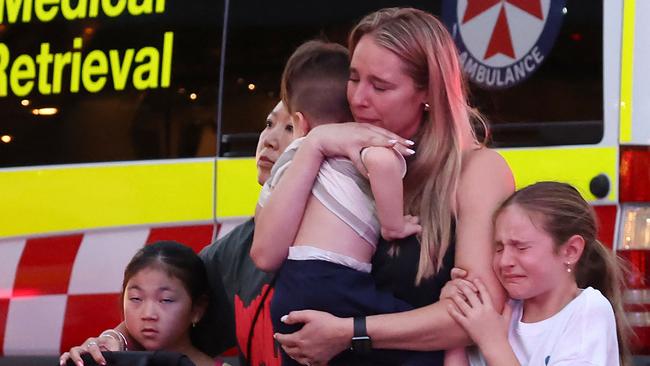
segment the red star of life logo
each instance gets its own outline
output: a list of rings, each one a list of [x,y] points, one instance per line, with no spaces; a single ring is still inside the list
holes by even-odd
[[[511,30],[509,25],[507,12],[505,10],[505,3],[508,3],[541,20],[544,20],[541,0],[468,0],[467,6],[462,20],[462,24],[469,22],[474,18],[491,9],[495,6],[500,7],[496,23],[492,31],[487,49],[484,56],[485,60],[495,55],[500,54],[515,59],[515,54],[512,41]]]

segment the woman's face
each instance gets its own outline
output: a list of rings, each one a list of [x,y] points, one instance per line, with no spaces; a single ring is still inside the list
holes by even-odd
[[[564,280],[568,280],[565,263],[557,250],[553,239],[542,227],[538,219],[516,204],[504,208],[495,221],[495,237],[496,249],[493,261],[493,268],[503,286],[511,298],[540,301],[549,298]]]
[[[174,350],[186,345],[189,341],[189,331],[192,323],[198,321],[203,311],[193,306],[192,299],[182,282],[177,278],[170,276],[164,271],[155,267],[142,269],[133,276],[127,283],[123,300],[123,307],[126,326],[132,336],[147,350]]]
[[[256,151],[256,158],[258,177],[258,184],[263,185],[269,177],[271,169],[279,156],[293,140],[293,129],[290,117],[282,102],[279,102],[268,116],[266,121],[265,126],[260,135]]]
[[[404,72],[405,66],[402,60],[392,52],[376,43],[370,35],[366,35],[361,38],[352,55],[350,78],[348,83],[347,94],[353,116],[357,122],[368,123],[385,128],[406,138],[410,138],[416,133],[423,118],[424,104],[426,100],[426,90],[417,88],[413,79]]]

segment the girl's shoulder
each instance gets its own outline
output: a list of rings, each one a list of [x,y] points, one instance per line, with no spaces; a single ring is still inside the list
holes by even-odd
[[[587,287],[581,291],[581,294],[575,300],[581,300],[579,305],[580,305],[582,311],[589,315],[599,319],[604,319],[609,316],[614,317],[613,307],[607,298],[598,290],[591,287]]]

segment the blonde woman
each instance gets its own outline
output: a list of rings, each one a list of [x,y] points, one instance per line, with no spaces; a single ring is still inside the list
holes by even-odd
[[[284,320],[289,324],[304,323],[303,329],[292,334],[275,334],[276,338],[289,355],[301,364],[310,365],[323,364],[351,346],[360,355],[372,348],[419,350],[442,350],[470,343],[468,335],[452,318],[447,311],[448,300],[439,300],[440,290],[449,279],[449,272],[454,265],[468,270],[468,279],[481,278],[498,309],[502,309],[505,297],[504,291],[491,268],[492,252],[492,215],[502,201],[514,191],[513,176],[504,160],[495,152],[484,147],[477,141],[471,122],[477,115],[468,104],[457,53],[453,40],[441,22],[426,12],[409,8],[391,8],[377,11],[363,18],[349,36],[351,63],[347,94],[354,120],[361,123],[316,126],[307,136],[264,209],[256,219],[257,263],[268,269],[276,268],[287,255],[288,249],[300,236],[299,225],[317,173],[323,160],[329,156],[345,156],[363,170],[359,152],[366,146],[395,146],[407,156],[408,172],[404,180],[405,213],[420,217],[423,233],[392,243],[380,242],[373,261],[373,273],[378,285],[418,308],[408,312],[342,319],[325,313],[307,310],[292,312]],[[337,233],[324,231],[333,241],[337,240]],[[443,364],[443,355],[440,351],[439,364]],[[411,156],[407,149],[416,150]]]

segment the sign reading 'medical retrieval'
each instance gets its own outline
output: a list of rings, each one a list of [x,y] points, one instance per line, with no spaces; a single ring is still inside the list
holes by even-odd
[[[61,94],[62,92],[77,93],[81,91],[96,93],[105,89],[124,90],[127,86],[140,90],[170,87],[174,37],[174,32],[168,31],[161,34],[157,42],[136,48],[102,50],[86,48],[82,34],[70,40],[68,46],[63,49],[53,49],[53,44],[46,39],[41,40],[37,53],[16,53],[4,42],[0,42],[0,98],[12,95],[23,97],[36,93],[43,95]],[[148,16],[164,13],[166,0],[0,0],[0,26],[34,22],[47,23],[57,19],[69,22],[93,18],[102,18],[107,21],[120,16]]]

